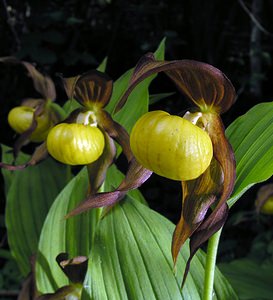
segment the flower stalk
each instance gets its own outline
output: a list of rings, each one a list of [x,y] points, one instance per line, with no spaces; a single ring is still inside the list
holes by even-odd
[[[206,257],[205,276],[204,283],[203,298],[201,299],[206,300],[212,300],[213,298],[214,275],[215,271],[217,254],[218,248],[219,243],[222,230],[222,227],[221,229],[211,236],[208,242],[208,245]]]

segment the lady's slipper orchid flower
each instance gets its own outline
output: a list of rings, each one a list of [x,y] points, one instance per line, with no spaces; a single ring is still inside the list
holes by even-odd
[[[113,162],[116,154],[115,141],[120,145],[126,157],[129,164],[129,169],[126,177],[128,182],[123,182],[123,187],[124,191],[118,191],[113,197],[108,197],[106,204],[103,200],[102,194],[98,194],[102,201],[101,203],[99,200],[96,207],[110,205],[121,199],[129,189],[138,187],[153,173],[139,164],[135,159],[130,148],[129,139],[129,135],[123,127],[112,119],[111,115],[104,109],[109,102],[112,94],[113,82],[106,74],[94,70],[80,76],[64,79],[64,83],[67,94],[70,99],[75,98],[85,108],[80,108],[73,112],[67,120],[68,123],[75,123],[75,115],[77,120],[84,119],[83,124],[86,120],[85,116],[89,116],[97,128],[103,133],[105,142],[103,152],[98,159],[88,165],[90,184],[90,199],[96,193],[103,182],[108,168]],[[81,206],[80,211],[87,210]],[[89,203],[88,199],[82,204]]]
[[[235,101],[236,97],[234,87],[225,75],[219,70],[208,64],[188,60],[174,61],[156,61],[151,53],[141,59],[137,65],[132,76],[131,81],[127,90],[116,107],[116,112],[122,108],[131,92],[136,85],[149,76],[162,71],[166,73],[174,82],[179,90],[187,97],[194,106],[185,116],[186,120],[201,128],[210,139],[213,150],[213,157],[208,159],[208,164],[198,177],[187,178],[167,176],[174,180],[180,178],[183,192],[182,201],[182,213],[173,235],[172,252],[174,263],[177,258],[180,250],[185,241],[190,237],[190,255],[184,277],[184,282],[189,269],[191,259],[200,247],[208,238],[222,227],[226,220],[228,212],[227,200],[233,190],[235,178],[235,161],[233,151],[225,136],[224,127],[220,118],[220,114],[228,110]],[[123,197],[126,192],[130,189],[136,188],[150,176],[149,172],[145,173],[136,160],[133,159],[125,178],[117,189],[112,192],[95,194],[90,197],[71,212],[68,216],[73,216],[91,208],[103,206],[112,205]],[[160,159],[160,150],[154,150],[152,141],[146,156],[150,158],[156,155]],[[153,171],[153,163],[144,163],[139,159],[140,163]],[[145,126],[153,126],[146,119]],[[154,130],[150,136],[153,141],[153,134],[158,131]],[[160,162],[157,171],[160,175]],[[140,171],[142,176],[135,177]],[[134,149],[135,154],[139,150]],[[173,175],[172,170],[168,172]],[[133,147],[138,145],[133,143]]]
[[[14,146],[14,156],[16,157],[21,148],[30,141],[39,143],[44,141],[50,128],[60,121],[61,117],[61,111],[58,106],[54,101],[56,97],[56,93],[54,84],[50,77],[42,75],[31,63],[23,62],[11,57],[10,57],[0,59],[0,63],[10,64],[22,66],[27,70],[29,76],[33,81],[34,87],[41,96],[39,99],[24,99],[20,106],[15,107],[8,113],[8,122],[15,132],[20,135]]]

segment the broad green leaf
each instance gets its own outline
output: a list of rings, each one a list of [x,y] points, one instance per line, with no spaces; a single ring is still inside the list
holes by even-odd
[[[121,124],[129,133],[137,120],[140,116],[148,111],[149,99],[149,94],[148,90],[149,86],[152,81],[156,76],[155,75],[148,78],[139,84],[133,91],[128,98],[127,102],[124,106],[120,111],[113,115],[114,120]],[[112,115],[118,102],[128,86],[133,70],[131,69],[124,74],[114,83],[113,92],[110,102],[105,109]],[[162,60],[164,59],[165,45],[165,39],[163,39],[154,54],[156,59]]]
[[[171,255],[171,242],[174,226],[167,219],[127,196],[121,203],[113,208],[101,221],[96,234],[93,248],[90,255],[88,272],[84,284],[84,299],[109,299],[113,300],[154,299],[170,300],[181,299],[196,300],[201,299],[204,276],[205,255],[200,251],[195,256],[185,285],[182,292],[180,288],[185,263],[189,254],[187,244],[183,248],[177,264],[177,275],[173,270],[173,263]],[[218,270],[216,270],[215,291],[215,299],[238,299],[230,286]]]
[[[267,300],[273,299],[273,291],[272,287],[273,277],[273,263],[264,263],[262,264],[246,258],[233,261],[231,263],[227,263],[219,264],[219,267],[228,279],[237,293],[240,299],[251,300]]]
[[[50,293],[63,286],[68,284],[68,280],[55,260],[59,253],[66,252],[72,257],[82,255],[87,256],[90,250],[99,214],[99,210],[93,210],[87,213],[68,219],[64,219],[65,215],[81,201],[85,198],[88,192],[88,177],[86,168],[83,168],[81,172],[70,181],[67,186],[63,189],[54,202],[47,216],[40,236],[36,266],[36,280],[38,290],[43,293]]]
[[[31,166],[21,171],[14,171],[13,175],[4,172],[4,177],[9,186],[7,195],[6,214],[6,224],[10,249],[12,254],[16,260],[23,275],[26,276],[30,270],[30,257],[37,252],[38,242],[40,233],[44,220],[49,209],[56,196],[67,182],[69,178],[68,168],[60,164],[49,158],[40,164],[35,166]],[[6,161],[4,152],[3,161]]]
[[[67,213],[77,206],[78,203],[85,199],[88,192],[88,175],[85,167],[75,178],[71,180],[68,184],[57,197],[48,214],[43,227],[39,243],[39,251],[36,266],[36,277],[38,290],[44,293],[49,293],[69,283],[55,260],[57,255],[62,252],[66,252],[72,257],[81,255],[88,256],[93,243],[97,223],[99,219],[101,210],[95,209],[81,215],[67,219],[63,219]],[[104,185],[104,190],[111,190],[119,185],[124,175],[113,165],[108,171],[106,181]],[[145,203],[144,198],[138,190],[130,192],[131,197]]]
[[[264,181],[271,177],[273,173],[273,102],[269,103],[262,103],[257,105],[251,109],[244,115],[238,118],[227,128],[226,133],[235,153],[235,157],[237,165],[236,169],[237,175],[234,191],[228,202],[231,207],[241,196],[245,192],[252,186],[257,183]]]
[[[87,294],[92,293],[92,299],[110,299],[104,296],[110,294],[112,299],[201,299],[204,276],[205,255],[199,251],[192,265],[191,273],[183,290],[183,298],[180,291],[180,286],[185,263],[189,254],[187,249],[188,245],[184,248],[177,266],[178,274],[173,274],[173,264],[170,249],[171,241],[174,225],[161,216],[139,202],[143,198],[139,192],[130,194],[134,201],[128,195],[122,203],[107,213],[97,227],[100,211],[96,210],[65,220],[64,216],[84,198],[88,190],[88,182],[87,173],[84,168],[63,190],[56,199],[49,212],[42,230],[36,266],[36,279],[39,292],[50,293],[67,284],[68,280],[63,274],[55,260],[56,256],[62,252],[68,252],[70,256],[87,255],[91,249],[89,269],[85,285]],[[220,273],[216,271],[217,284],[215,289],[216,299],[237,299],[231,288]],[[105,186],[106,190],[115,188],[119,183],[123,175],[112,165],[107,175]],[[92,291],[88,288],[92,286]]]

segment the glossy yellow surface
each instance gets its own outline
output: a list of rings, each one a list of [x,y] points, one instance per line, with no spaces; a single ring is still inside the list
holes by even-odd
[[[273,213],[273,196],[269,197],[268,199],[261,208],[260,211],[261,212],[265,214],[269,214],[272,215]]]
[[[130,138],[130,143],[132,151],[136,158],[143,166],[159,175],[170,179],[183,181],[195,179],[201,175],[208,167],[211,161],[213,154],[213,149],[211,140],[209,136],[206,132],[189,121],[177,116],[170,115],[163,111],[153,111],[145,114],[139,119],[133,128]]]
[[[98,159],[102,153],[104,148],[104,136],[100,129],[93,127],[89,125],[79,124],[74,123],[72,124],[61,123],[51,129],[48,135],[47,140],[47,148],[49,153],[57,160],[65,164],[74,165],[83,165],[91,163]]]
[[[31,126],[33,118],[34,112],[34,108],[33,108],[26,106],[17,106],[19,107],[15,107],[9,112],[8,117],[8,122],[12,129],[18,133],[21,134],[24,132]],[[41,116],[37,117],[37,126],[33,133],[31,134],[30,139],[31,141],[36,142],[40,142],[46,139],[47,134],[49,130],[52,126],[49,116],[45,114],[41,115]]]

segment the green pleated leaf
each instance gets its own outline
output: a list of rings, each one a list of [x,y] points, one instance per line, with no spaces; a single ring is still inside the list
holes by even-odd
[[[61,270],[55,260],[58,254],[62,252],[68,253],[69,257],[82,256],[88,256],[92,246],[97,224],[99,220],[101,209],[93,209],[86,213],[72,218],[64,219],[68,212],[77,206],[77,204],[86,198],[88,191],[88,175],[85,167],[75,178],[73,178],[57,197],[48,214],[41,233],[39,244],[39,251],[36,266],[36,279],[39,292],[50,293],[63,286],[68,284],[68,280]],[[104,185],[105,190],[112,190],[119,185],[124,175],[113,165],[108,171],[106,181]],[[129,193],[131,197],[145,204],[143,196],[137,189]]]
[[[113,115],[114,120],[121,124],[129,133],[133,126],[140,116],[148,111],[149,99],[149,94],[148,90],[149,86],[152,81],[156,76],[155,75],[150,77],[145,80],[135,88],[128,98],[126,103],[122,109],[118,112],[114,114],[115,107],[123,94],[127,88],[131,77],[133,72],[133,68],[124,74],[114,83],[112,96],[110,102],[107,106],[106,109],[109,113]],[[154,54],[156,59],[160,60],[164,60],[165,46],[165,37],[161,42]]]
[[[273,102],[268,103],[262,103],[257,105],[251,109],[244,115],[238,118],[227,128],[226,133],[235,153],[237,178],[232,196],[228,202],[231,207],[241,196],[245,192],[252,186],[257,183],[264,181],[271,177],[273,173]]]
[[[88,271],[84,285],[83,299],[135,300],[148,299],[160,299],[164,300],[187,299],[196,300],[201,299],[203,290],[205,256],[200,250],[194,258],[189,275],[182,292],[180,288],[184,267],[189,254],[187,246],[182,249],[177,265],[178,274],[173,271],[173,262],[171,254],[171,242],[174,225],[165,218],[138,202],[130,199],[127,195],[124,201],[114,207],[101,221],[96,234],[93,248],[90,254]],[[237,296],[218,270],[216,270],[215,291],[214,299],[237,299]]]
[[[219,267],[228,279],[236,291],[240,299],[251,300],[267,300],[273,299],[273,291],[272,287],[273,277],[273,263],[266,263],[262,264],[249,259],[242,259],[236,260],[230,263],[224,263],[219,265]]]
[[[68,253],[71,258],[75,256],[87,256],[90,250],[98,218],[98,210],[93,210],[85,214],[66,220],[64,219],[65,215],[81,201],[86,198],[88,190],[88,175],[85,167],[77,176],[73,178],[57,197],[48,214],[41,232],[39,244],[39,249],[36,264],[36,280],[38,290],[43,293],[51,293],[63,286],[69,284],[68,280],[56,262],[57,255],[63,252]]]
[[[201,298],[204,277],[205,255],[199,251],[192,264],[192,268],[182,295],[180,289],[182,274],[188,254],[188,247],[184,248],[178,262],[177,269],[179,273],[175,275],[173,271],[173,263],[170,250],[172,234],[175,226],[161,216],[139,202],[144,199],[139,192],[131,192],[122,203],[111,210],[103,217],[97,227],[100,211],[95,209],[65,221],[64,216],[84,198],[88,190],[88,180],[87,173],[84,168],[63,190],[56,199],[49,212],[42,230],[36,266],[36,277],[38,290],[43,293],[51,293],[68,284],[68,280],[55,261],[56,256],[62,252],[68,252],[70,257],[91,253],[88,274],[85,281],[85,297],[93,299],[190,299],[197,300]],[[231,288],[217,269],[216,276],[215,299],[237,299]],[[109,170],[105,185],[105,189],[114,189],[119,183],[123,176],[113,165]]]
[[[69,173],[67,167],[60,164],[50,158],[38,165],[29,167],[23,170],[11,172],[3,172],[6,183],[7,190],[6,219],[6,224],[9,244],[12,254],[16,260],[23,275],[26,276],[30,270],[30,257],[37,252],[38,242],[40,233],[44,220],[49,209],[56,196],[67,182]],[[3,150],[3,161],[10,161],[10,155]],[[20,160],[28,157],[22,154]]]

